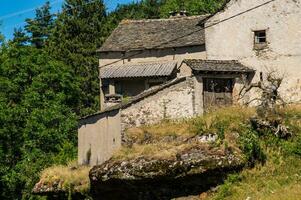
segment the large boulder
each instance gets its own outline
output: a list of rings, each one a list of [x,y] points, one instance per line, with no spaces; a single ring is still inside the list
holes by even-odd
[[[116,160],[112,159],[101,165],[93,167],[90,173],[91,192],[94,199],[108,199],[112,200],[117,199],[139,199],[143,200],[152,199],[170,199],[182,196],[193,195],[199,194],[222,182],[229,172],[240,170],[244,166],[245,161],[239,154],[229,150],[222,150],[218,148],[207,149],[201,146],[188,149],[178,153],[176,157],[167,159],[154,159],[142,156],[128,160]]]

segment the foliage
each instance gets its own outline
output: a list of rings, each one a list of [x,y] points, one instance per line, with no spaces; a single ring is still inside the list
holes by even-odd
[[[90,1],[82,0],[66,0],[65,4],[64,4],[62,13],[57,18],[53,32],[49,40],[49,46],[47,50],[54,58],[61,61],[70,67],[72,76],[79,85],[80,89],[80,93],[77,98],[79,103],[74,107],[74,111],[81,116],[93,113],[98,110],[99,106],[98,99],[99,90],[98,71],[98,59],[95,53],[97,48],[101,45],[105,38],[103,35],[103,26],[106,15],[104,5],[102,0],[88,0]]]
[[[71,109],[78,92],[78,87],[70,73],[70,68],[62,63],[57,61],[53,61],[45,52],[34,47],[28,46],[20,46],[13,42],[7,46],[2,48],[0,71],[0,78],[1,82],[0,93],[0,120],[1,122],[0,135],[1,144],[0,149],[1,183],[3,186],[0,191],[3,198],[14,199],[29,198],[31,189],[38,178],[37,172],[57,160],[56,157],[65,154],[59,160],[63,162],[75,156],[76,133],[75,135],[77,117]],[[68,147],[69,143],[73,148]]]

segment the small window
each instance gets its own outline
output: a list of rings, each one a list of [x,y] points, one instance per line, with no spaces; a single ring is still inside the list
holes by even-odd
[[[262,30],[258,31],[254,31],[254,48],[257,49],[261,49],[265,48],[267,43],[266,30]]]
[[[266,43],[266,31],[264,30],[262,31],[255,31],[255,44]]]

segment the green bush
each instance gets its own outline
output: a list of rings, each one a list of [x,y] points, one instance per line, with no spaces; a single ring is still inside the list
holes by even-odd
[[[248,166],[252,167],[258,162],[262,164],[264,164],[265,160],[266,160],[266,156],[260,144],[260,141],[258,135],[253,131],[249,129],[249,130],[241,134],[240,139],[240,147],[246,157],[246,158],[248,162]]]

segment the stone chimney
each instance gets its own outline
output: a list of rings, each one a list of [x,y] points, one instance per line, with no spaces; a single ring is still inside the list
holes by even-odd
[[[186,10],[181,10],[183,11],[173,11],[169,12],[170,16],[170,18],[173,18],[186,17],[188,13]]]
[[[172,11],[168,14],[170,14],[170,18],[186,17],[188,13],[187,12],[185,8],[184,0],[182,0],[181,3],[181,5],[179,7],[179,11]]]

